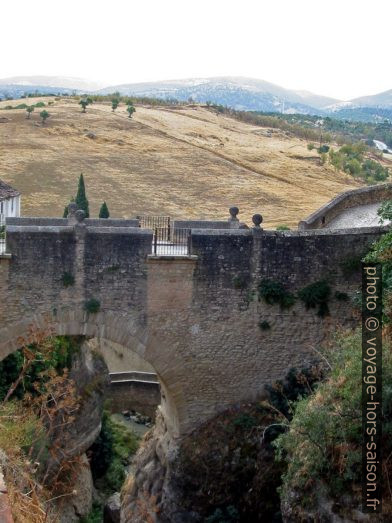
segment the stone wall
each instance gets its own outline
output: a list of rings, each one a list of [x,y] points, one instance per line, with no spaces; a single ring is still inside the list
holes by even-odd
[[[110,410],[114,413],[120,413],[124,411],[129,411],[133,410],[143,415],[154,418],[156,411],[161,399],[159,383],[151,381],[134,380],[112,381],[106,397],[110,400]]]
[[[10,217],[6,217],[6,225],[12,225],[25,226],[29,225],[34,226],[64,226],[68,225],[68,220],[63,218],[50,218],[28,217],[22,217],[18,218]],[[85,219],[84,223],[89,226],[110,227],[139,227],[140,221],[137,219],[113,219],[109,218],[107,219]]]
[[[230,221],[217,221],[209,220],[211,221],[199,220],[175,220],[173,223],[173,227],[176,228],[205,229],[230,229],[231,225]]]
[[[312,214],[307,218],[299,223],[298,227],[300,230],[315,229],[325,228],[329,223],[343,211],[347,209],[361,205],[376,203],[392,199],[392,183],[387,183],[364,187],[345,192],[340,194]]]
[[[193,257],[151,257],[152,231],[128,227],[95,227],[82,221],[64,226],[38,226],[10,225],[7,230],[7,247],[12,257],[0,258],[0,358],[38,336],[54,333],[74,335],[81,334],[111,341],[124,347],[149,363],[157,374],[161,385],[162,410],[168,430],[174,438],[190,433],[198,425],[234,403],[262,397],[265,385],[285,376],[290,367],[302,366],[316,357],[314,348],[326,339],[327,334],[339,326],[349,327],[359,325],[350,301],[340,301],[332,297],[337,290],[353,295],[360,285],[359,270],[347,277],[341,265],[361,255],[382,232],[380,228],[332,231],[322,230],[297,232],[232,229],[224,230],[200,229],[192,231]],[[332,288],[329,317],[320,318],[313,309],[307,310],[299,299],[289,310],[257,300],[258,285],[263,277],[278,281],[294,294],[306,285],[327,278]],[[74,277],[73,285],[65,287],[63,277],[66,272]],[[97,300],[99,312],[88,311],[89,300]],[[260,329],[260,322],[268,322],[270,329]]]

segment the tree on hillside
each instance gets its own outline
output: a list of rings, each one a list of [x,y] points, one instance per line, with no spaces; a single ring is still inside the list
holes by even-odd
[[[109,218],[110,214],[106,203],[105,200],[101,206],[99,213],[99,218]]]
[[[28,106],[26,109],[27,115],[27,119],[30,119],[31,114],[34,110],[34,106]]]
[[[82,98],[79,102],[79,103],[82,107],[82,112],[85,113],[86,113],[86,110],[87,106],[93,103],[93,100],[89,97],[85,98]]]
[[[46,119],[50,117],[50,115],[48,111],[44,110],[40,112],[40,116],[42,120],[42,123],[45,124]]]
[[[119,100],[115,98],[114,99],[113,98],[111,102],[112,104],[112,111],[114,112],[117,108],[119,105]]]
[[[77,205],[77,207],[85,212],[85,217],[89,219],[89,203],[86,194],[84,181],[83,174],[81,174],[79,179],[77,195],[76,194],[75,202]]]
[[[130,103],[128,103],[127,107],[126,111],[127,110],[129,117],[130,118],[132,118],[132,115],[136,110],[131,101]]]

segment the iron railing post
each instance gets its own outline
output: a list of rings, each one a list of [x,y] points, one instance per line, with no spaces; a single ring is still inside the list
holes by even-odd
[[[191,230],[188,230],[187,247],[187,251],[188,256],[191,256],[192,252],[192,241]]]
[[[154,243],[154,254],[156,257],[157,253],[157,245],[158,241],[157,237],[158,233],[158,229],[156,228],[155,227]]]

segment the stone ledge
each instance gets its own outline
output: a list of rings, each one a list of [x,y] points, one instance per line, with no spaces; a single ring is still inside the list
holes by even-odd
[[[194,261],[198,260],[198,256],[194,255],[152,255],[152,254],[147,256],[147,259],[153,261]]]

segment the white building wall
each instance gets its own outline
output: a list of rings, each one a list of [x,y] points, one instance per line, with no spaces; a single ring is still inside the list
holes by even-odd
[[[1,216],[0,221],[2,218],[9,217],[19,217],[20,215],[20,196],[15,197],[6,199],[0,201],[0,214]]]

